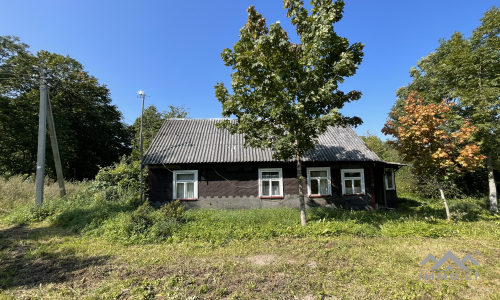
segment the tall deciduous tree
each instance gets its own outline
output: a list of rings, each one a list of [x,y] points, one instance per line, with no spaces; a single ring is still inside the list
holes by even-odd
[[[357,117],[345,117],[338,111],[348,102],[361,98],[361,92],[353,91],[346,93],[339,90],[339,85],[345,78],[354,75],[363,57],[363,44],[359,43],[350,44],[347,39],[339,36],[335,33],[333,24],[342,18],[345,1],[317,0],[311,1],[312,8],[309,13],[303,6],[303,1],[293,0],[284,0],[284,7],[300,38],[301,44],[291,43],[287,34],[278,22],[267,27],[265,19],[251,5],[248,9],[248,21],[240,31],[240,39],[232,49],[224,49],[221,55],[226,66],[230,66],[235,70],[232,74],[232,89],[235,94],[230,94],[222,82],[215,86],[217,99],[222,103],[223,109],[222,115],[226,117],[236,116],[238,121],[235,125],[227,120],[218,124],[219,128],[224,128],[233,133],[244,134],[245,145],[257,148],[269,148],[273,150],[274,158],[280,160],[296,159],[302,225],[306,225],[305,206],[303,191],[302,162],[301,156],[314,149],[316,138],[325,132],[328,126],[357,126],[363,122]]]
[[[500,170],[500,11],[498,7],[493,7],[484,14],[479,27],[474,30],[471,37],[465,38],[461,33],[457,32],[448,40],[442,40],[439,47],[432,53],[418,62],[417,67],[410,70],[413,81],[406,87],[399,89],[397,93],[399,98],[393,110],[403,111],[404,102],[411,91],[415,90],[422,94],[427,102],[438,103],[443,99],[457,104],[454,109],[457,114],[469,119],[478,130],[474,137],[480,142],[482,151],[487,157],[490,209],[491,213],[498,213],[497,194],[493,169]]]
[[[189,108],[184,108],[184,106],[168,106],[170,110],[161,112],[153,105],[149,105],[144,111],[143,117],[143,148],[145,152],[147,150],[166,119],[175,118],[185,118],[188,114]],[[134,138],[132,141],[132,153],[131,155],[133,160],[140,160],[140,128],[141,120],[139,116],[131,127],[134,133]]]
[[[473,171],[480,166],[482,160],[487,157],[479,154],[479,148],[476,142],[471,142],[472,135],[478,131],[467,119],[458,130],[449,133],[447,123],[449,119],[450,106],[444,100],[439,104],[432,104],[425,105],[423,98],[412,91],[405,102],[403,116],[394,110],[392,117],[398,121],[397,127],[392,120],[388,120],[381,132],[395,137],[396,141],[392,143],[403,156],[407,162],[411,162],[418,174],[436,178],[448,220],[451,218],[441,183],[464,171]]]
[[[35,173],[37,145],[39,94],[39,84],[37,79],[33,77],[33,66],[42,66],[51,69],[53,74],[49,88],[64,176],[73,179],[93,178],[97,173],[100,166],[107,166],[119,160],[120,156],[129,154],[132,135],[127,125],[121,122],[122,115],[115,105],[111,104],[110,90],[104,85],[100,84],[96,78],[88,74],[80,63],[70,57],[44,51],[39,51],[35,56],[27,51],[27,45],[20,43],[18,38],[8,37],[0,37],[0,71],[3,75],[0,81],[0,128],[2,136],[0,140],[0,172],[17,173]],[[47,174],[55,175],[51,145],[47,142],[47,153],[46,158]]]

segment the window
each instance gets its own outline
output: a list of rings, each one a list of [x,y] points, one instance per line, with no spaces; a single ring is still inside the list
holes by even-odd
[[[385,169],[385,177],[386,189],[389,190],[395,190],[395,181],[394,170],[392,169]]]
[[[364,184],[364,174],[363,169],[343,169],[341,173],[343,195],[361,195],[365,193]]]
[[[283,198],[283,189],[282,170],[280,167],[275,169],[259,169],[259,196],[262,198]]]
[[[198,173],[197,169],[192,171],[174,171],[173,174],[174,179],[173,184],[173,199],[184,200],[196,200],[198,197]]]
[[[307,168],[308,192],[310,197],[311,196],[331,195],[330,188],[330,168],[326,167],[320,168]]]

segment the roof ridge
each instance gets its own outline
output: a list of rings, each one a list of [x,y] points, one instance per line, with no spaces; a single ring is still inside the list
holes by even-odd
[[[235,118],[169,118],[165,120],[191,120],[195,121],[196,120],[238,120]]]

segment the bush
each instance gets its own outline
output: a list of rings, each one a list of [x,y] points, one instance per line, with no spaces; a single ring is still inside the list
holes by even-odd
[[[89,236],[102,237],[112,242],[117,242],[125,245],[132,244],[142,244],[159,242],[164,241],[171,237],[180,227],[180,222],[171,217],[166,217],[163,211],[153,208],[147,201],[136,209],[129,211],[125,211],[108,218],[97,226],[88,227],[83,230],[84,234]]]
[[[130,161],[130,159],[124,156],[120,162],[108,167],[101,168],[96,176],[95,180],[92,182],[91,189],[95,191],[106,190],[110,188],[119,189],[124,189],[133,190],[139,192],[140,188],[140,161]],[[143,186],[145,193],[147,190],[147,173],[144,171],[143,178]]]
[[[128,162],[125,158],[122,161],[110,167],[101,168],[94,182],[85,185],[86,189],[82,189],[78,192],[63,198],[54,197],[46,198],[42,206],[36,206],[33,201],[26,201],[8,211],[5,218],[8,223],[22,225],[46,220],[56,225],[62,226],[84,235],[101,237],[110,241],[126,244],[141,244],[162,241],[170,238],[179,227],[184,213],[184,206],[178,202],[169,203],[158,209],[151,207],[148,202],[141,203],[139,196],[140,174],[139,162]],[[28,178],[14,176],[9,179],[9,188],[14,191],[21,185],[26,192],[29,184],[30,193],[33,194],[35,184]],[[23,199],[28,198],[23,193]],[[14,195],[10,192],[3,194]],[[0,188],[5,189],[4,184]]]
[[[183,206],[180,202],[181,201],[176,200],[162,206],[161,205],[160,211],[164,218],[168,220],[173,219],[171,220],[177,221],[181,221],[182,218],[185,210],[184,204]]]
[[[140,206],[134,211],[130,215],[129,221],[125,229],[129,235],[146,233],[149,229],[155,222],[153,214],[154,208],[150,206],[148,202],[146,202]]]

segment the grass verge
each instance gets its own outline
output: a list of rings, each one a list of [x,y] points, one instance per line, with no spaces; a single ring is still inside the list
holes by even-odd
[[[498,241],[493,239],[374,237],[363,237],[347,236],[309,238],[281,237],[269,239],[235,240],[219,245],[204,241],[188,240],[177,243],[161,243],[138,246],[127,246],[111,243],[98,239],[83,237],[65,229],[49,226],[44,222],[28,227],[0,227],[0,299],[285,299],[499,299],[500,275]],[[479,262],[480,275],[477,280],[420,280],[418,275],[422,267],[418,264],[430,253],[439,258],[450,250],[460,258],[470,252]]]
[[[290,208],[237,210],[192,210],[184,212],[173,206],[156,209],[138,201],[137,193],[124,189],[109,187],[97,190],[88,187],[63,198],[49,198],[40,208],[30,204],[17,204],[0,214],[0,299],[297,299],[500,299],[498,291],[500,274],[499,255],[500,217],[488,214],[486,199],[480,198],[451,199],[449,203],[454,221],[447,222],[441,205],[437,200],[419,198],[409,195],[402,197],[398,211],[354,211],[316,208],[307,210],[308,227],[300,227],[299,210]],[[479,280],[420,280],[421,261],[430,253],[439,259],[449,250],[462,259],[468,252],[478,259],[480,271]]]

